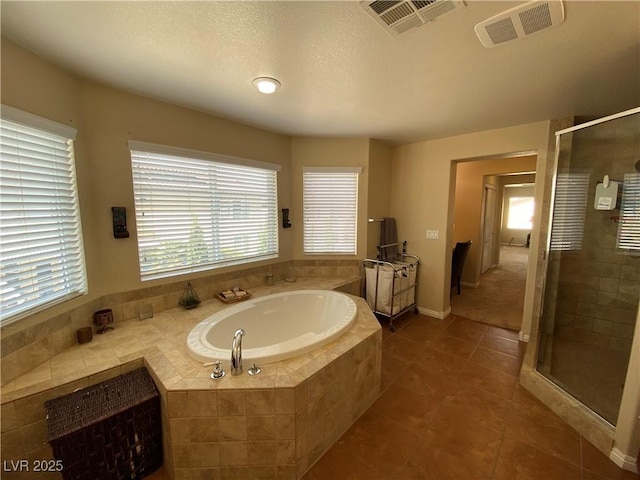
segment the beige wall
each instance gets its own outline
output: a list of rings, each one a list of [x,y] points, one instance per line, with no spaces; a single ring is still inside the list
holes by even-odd
[[[392,161],[392,148],[389,146],[377,140],[370,140],[369,164],[368,205],[368,218],[378,218],[391,217],[391,183]],[[367,241],[366,258],[376,258],[377,252],[376,246],[380,244],[380,234],[381,222],[374,222],[367,225]]]
[[[537,152],[537,169],[547,161],[549,122],[535,123],[401,146],[394,149],[392,180],[392,211],[398,222],[399,237],[409,241],[408,250],[423,259],[419,276],[418,306],[426,313],[436,316],[444,316],[450,311],[448,286],[450,276],[451,246],[453,242],[453,221],[455,182],[455,161],[494,158],[517,152]],[[439,231],[439,240],[427,240],[424,233],[426,229]],[[525,315],[531,312],[532,291],[525,301]]]
[[[460,241],[472,240],[472,247],[469,252],[463,272],[462,281],[469,284],[477,285],[479,281],[482,256],[483,195],[485,183],[496,186],[496,225],[499,225],[501,208],[501,196],[500,180],[497,175],[517,172],[534,171],[536,164],[536,155],[519,157],[457,162],[456,167],[455,203],[454,207],[453,222],[455,226],[451,246]],[[495,241],[499,244],[499,236],[496,230]],[[496,263],[498,255],[493,255]]]
[[[141,283],[139,274],[130,158],[127,141],[131,139],[236,156],[280,164],[282,168],[278,175],[279,207],[289,207],[291,203],[291,179],[290,138],[209,115],[120,91],[83,80],[61,70],[2,38],[2,103],[78,128],[75,152],[89,290],[89,295],[50,309],[19,323],[26,326],[70,309],[102,295],[199,277],[212,273],[206,272]],[[131,238],[113,239],[110,213],[112,205],[127,207],[127,220]],[[289,230],[280,229],[280,261],[291,259],[293,236]]]
[[[302,166],[361,166],[358,230],[358,254],[351,258],[364,258],[377,240],[376,225],[368,226],[368,216],[389,215],[398,219],[399,239],[409,241],[409,252],[422,256],[423,264],[418,304],[428,313],[440,316],[448,310],[448,264],[451,255],[445,245],[450,245],[452,219],[449,218],[451,161],[541,148],[547,122],[532,124],[391,148],[366,138],[291,138],[109,88],[74,77],[3,39],[2,44],[2,100],[9,105],[77,127],[79,132],[76,144],[80,196],[89,280],[90,298],[110,293],[143,287],[139,279],[130,162],[126,141],[132,139],[257,159],[284,165],[278,179],[280,207],[291,208],[292,229],[280,229],[281,259],[302,258]],[[127,206],[131,238],[114,240],[111,231],[111,206]],[[440,240],[425,241],[423,232],[426,228],[440,230]],[[173,277],[173,281],[201,276],[207,273]],[[60,307],[60,311],[76,306],[85,299]],[[164,283],[159,280],[145,283],[145,287]]]
[[[324,259],[339,258],[364,258],[367,246],[367,213],[369,174],[369,138],[330,138],[308,137],[295,137],[291,139],[292,180],[292,208],[290,216],[294,240],[293,255],[294,259],[311,258],[320,258]],[[362,171],[359,177],[358,222],[357,255],[338,255],[334,256],[322,255],[304,255],[303,250],[303,240],[302,207],[303,203],[302,186],[303,182],[302,167],[362,167]]]
[[[92,174],[91,188],[94,202],[92,216],[96,219],[93,240],[99,245],[100,257],[98,287],[104,294],[148,286],[167,282],[162,280],[141,283],[139,274],[130,155],[127,143],[130,139],[241,157],[280,164],[283,168],[278,174],[279,207],[290,205],[290,167],[289,138],[182,108],[85,82],[82,88],[82,101],[84,108],[84,130],[91,139],[85,161],[89,161]],[[126,206],[131,235],[129,239],[114,239],[111,230],[111,206]],[[290,258],[292,238],[289,232],[279,228],[281,260]],[[184,279],[211,274],[203,271],[198,275],[184,275]]]

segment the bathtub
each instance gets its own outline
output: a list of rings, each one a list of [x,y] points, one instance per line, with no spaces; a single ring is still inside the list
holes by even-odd
[[[355,302],[345,294],[333,291],[317,290],[302,290],[275,294],[255,299],[251,299],[227,308],[207,318],[194,327],[187,337],[188,354],[193,358],[204,363],[218,360],[229,361],[231,357],[231,345],[234,333],[240,327],[245,330],[242,346],[242,355],[245,366],[248,362],[265,363],[276,362],[297,356],[310,351],[328,343],[341,335],[349,329],[355,321],[357,308]]]

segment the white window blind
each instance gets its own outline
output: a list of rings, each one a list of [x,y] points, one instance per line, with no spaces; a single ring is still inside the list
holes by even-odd
[[[557,175],[556,183],[550,246],[550,250],[580,250],[582,246],[586,214],[589,173],[564,173]]]
[[[142,281],[252,261],[277,257],[278,253],[277,174],[275,165],[166,147],[156,146],[153,151],[131,150],[140,269]],[[130,146],[143,146],[148,145],[130,142]],[[157,151],[173,152],[168,154]]]
[[[4,106],[0,123],[1,136],[0,197],[0,249],[1,253],[0,296],[1,305],[0,321],[4,324],[87,292],[86,278],[73,149],[74,129]]]
[[[358,178],[361,168],[322,168],[306,167],[303,171],[303,220],[304,254],[356,254],[357,244],[357,215],[358,193]]]
[[[640,251],[640,173],[626,173],[624,177],[619,221],[618,225],[617,248],[624,253],[638,254]]]

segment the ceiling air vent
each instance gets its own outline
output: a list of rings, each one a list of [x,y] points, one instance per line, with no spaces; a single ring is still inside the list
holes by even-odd
[[[378,0],[374,1],[366,1],[360,2],[361,7],[365,9],[369,15],[373,17],[388,33],[395,36],[418,27],[443,16],[456,10],[464,7],[464,2],[460,0],[404,0],[400,1],[394,0]]]
[[[560,25],[564,20],[564,10],[562,2],[558,0],[544,1],[534,0],[494,16],[476,25],[475,32],[484,46],[490,48],[509,41],[521,39],[546,29]]]

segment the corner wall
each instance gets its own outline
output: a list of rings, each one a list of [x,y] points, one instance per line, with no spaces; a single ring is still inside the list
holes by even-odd
[[[369,167],[368,201],[367,218],[380,218],[391,217],[391,183],[392,161],[392,148],[382,142],[375,140],[370,140]],[[380,243],[380,229],[382,224],[379,222],[368,223],[366,232],[367,236],[367,243],[366,258],[370,258],[375,259],[377,254],[377,247]]]
[[[2,103],[78,128],[76,155],[84,240],[91,295],[101,295],[161,284],[165,281],[141,282],[139,273],[130,154],[127,143],[130,139],[248,158],[283,165],[278,175],[279,191],[278,206],[290,204],[290,137],[269,132],[184,108],[117,90],[80,79],[33,55],[2,38]],[[111,206],[126,206],[131,238],[113,239],[111,223]],[[291,259],[292,237],[280,228],[280,261]],[[204,273],[171,278],[184,280],[210,274]]]

